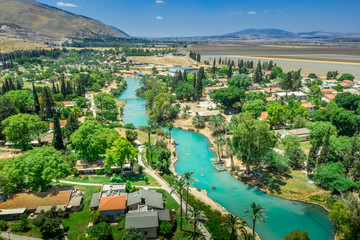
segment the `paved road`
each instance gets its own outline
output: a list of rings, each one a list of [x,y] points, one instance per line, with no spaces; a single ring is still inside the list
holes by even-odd
[[[162,185],[162,189],[166,190],[176,201],[179,205],[180,204],[180,200],[179,196],[175,193],[171,193],[172,190],[168,184],[161,178],[157,175],[156,176],[155,171],[152,171],[144,165],[144,164],[141,157],[142,147],[139,141],[137,139],[136,142],[138,145],[138,153],[139,165],[141,165],[144,167],[144,171],[148,174],[154,178]],[[203,224],[199,222],[198,225],[198,227],[203,235],[204,235],[206,239],[213,239],[211,235],[207,230]],[[186,204],[183,200],[182,204],[184,212],[186,209]]]
[[[93,94],[89,94],[90,96],[91,105],[90,110],[93,112],[93,116],[96,120],[96,110],[94,101],[94,97]]]
[[[0,232],[0,237],[5,238],[3,239],[19,240],[38,240],[42,238],[36,238],[23,236],[19,235],[11,234],[12,233],[8,234],[7,232]],[[9,237],[10,235],[10,239]]]

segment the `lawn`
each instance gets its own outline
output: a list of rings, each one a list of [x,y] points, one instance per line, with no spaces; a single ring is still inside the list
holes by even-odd
[[[98,192],[100,191],[100,187],[88,186],[75,186],[75,188],[84,191],[84,205],[83,210],[79,212],[71,213],[68,218],[64,218],[62,221],[64,227],[67,232],[67,235],[69,239],[77,239],[77,238],[81,233],[85,233],[86,230],[90,219],[91,211],[89,207],[89,206],[93,193]]]
[[[307,155],[308,155],[311,147],[311,145],[310,141],[304,141],[306,142],[301,142],[300,147],[306,154]]]
[[[275,192],[271,194],[278,196],[283,198],[301,200],[314,202],[322,204],[325,204],[327,199],[331,192],[324,189],[318,186],[314,183],[307,182],[310,180],[307,176],[305,172],[297,170],[293,170],[291,173],[291,178],[285,179],[285,185],[280,187],[281,193]]]
[[[41,238],[42,236],[42,235],[39,228],[32,224],[32,222],[30,219],[30,230],[27,232],[13,232],[13,230],[20,222],[20,220],[15,220],[17,221],[7,221],[9,228],[8,230],[13,234],[20,235],[28,237]]]
[[[134,174],[126,175],[122,176],[118,175],[113,176],[112,183],[116,183],[125,182],[128,180],[130,181],[132,185],[147,186],[159,186],[159,184],[154,178],[147,174],[143,173],[144,174]],[[61,179],[63,180],[82,183],[93,183],[97,184],[110,183],[111,176],[107,176],[87,175],[84,176],[79,176],[77,177],[71,176],[65,179]],[[148,178],[148,184],[146,184],[145,180],[145,176],[149,177]]]

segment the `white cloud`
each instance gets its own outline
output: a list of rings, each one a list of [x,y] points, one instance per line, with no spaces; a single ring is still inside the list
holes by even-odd
[[[269,13],[271,11],[269,10],[264,10],[265,13]]]
[[[253,15],[254,15],[258,12],[254,11],[249,11],[248,14]]]
[[[160,4],[166,3],[162,0],[156,0],[155,3]]]
[[[234,12],[230,12],[226,15],[232,16],[230,15],[241,15],[244,13],[240,11],[236,11]]]
[[[163,17],[162,16],[158,16],[154,19],[161,20],[163,20]]]
[[[64,7],[71,7],[75,8],[80,7],[78,5],[70,3],[58,2],[57,1],[57,6]]]

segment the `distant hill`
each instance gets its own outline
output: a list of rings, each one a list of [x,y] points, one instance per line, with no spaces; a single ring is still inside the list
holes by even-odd
[[[14,37],[18,37],[26,39],[39,41],[60,42],[70,39],[98,39],[121,38],[127,38],[131,37],[124,32],[114,27],[105,24],[99,21],[83,16],[78,15],[44,4],[31,0],[0,0],[0,35],[4,35]]]
[[[242,38],[246,37],[251,38],[284,38],[293,37],[297,35],[291,32],[279,29],[271,29],[263,28],[261,29],[248,29],[232,33],[225,34],[220,36],[221,37],[229,37]]]

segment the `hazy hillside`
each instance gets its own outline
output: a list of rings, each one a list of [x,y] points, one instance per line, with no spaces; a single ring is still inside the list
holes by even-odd
[[[226,34],[219,37],[229,37],[242,38],[246,37],[251,38],[255,37],[256,38],[284,38],[293,37],[297,35],[291,32],[279,29],[268,29],[262,28],[264,29],[248,29],[232,33]]]
[[[127,38],[130,36],[120,30],[96,20],[82,16],[67,12],[57,8],[53,7],[31,0],[0,0],[0,35],[4,35],[24,38],[26,39],[48,41],[62,41],[67,38],[74,39],[97,38],[105,38],[110,37]]]

